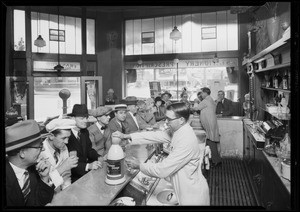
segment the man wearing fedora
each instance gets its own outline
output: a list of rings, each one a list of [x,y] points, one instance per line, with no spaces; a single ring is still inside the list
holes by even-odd
[[[89,136],[89,132],[87,129],[87,121],[89,116],[87,108],[85,104],[75,104],[72,109],[72,113],[67,115],[73,117],[76,123],[76,127],[71,129],[72,132],[67,145],[69,152],[73,151],[77,151],[78,161],[78,166],[70,170],[72,174],[71,177],[72,183],[81,177],[89,171],[95,169],[102,168],[102,162],[101,164],[102,159],[95,149],[92,148],[92,144]]]
[[[42,159],[38,159],[40,154],[43,149],[42,140],[39,126],[35,120],[26,120],[5,128],[5,134],[6,162],[6,179],[5,183],[6,187],[6,206],[43,206],[51,202],[54,193],[54,189],[50,180],[49,173],[51,164],[46,160]]]
[[[99,155],[103,156],[106,155],[109,149],[112,144],[111,139],[111,132],[109,128],[107,127],[110,119],[110,113],[112,110],[112,108],[103,106],[100,106],[93,110],[91,110],[90,115],[94,116],[97,120],[94,124],[88,127],[88,128],[90,139],[92,143],[92,147],[97,151]]]
[[[172,97],[171,93],[170,93],[167,91],[165,91],[162,95],[161,93],[161,98],[165,103],[165,107],[166,107],[171,104],[173,103],[170,101],[171,96]]]
[[[71,129],[76,126],[76,122],[73,119],[57,118],[51,121],[45,126],[47,131],[49,134],[43,142],[44,152],[43,150],[39,157],[47,158],[51,165],[50,172],[49,174],[51,179],[55,186],[55,193],[57,193],[69,186],[71,183],[71,169],[78,165],[78,157],[74,155],[73,156],[69,155],[68,149],[66,145],[68,141],[71,134]]]
[[[116,104],[114,109],[115,117],[112,119],[111,119],[108,125],[109,128],[112,133],[116,131],[119,131],[126,134],[130,133],[130,130],[128,124],[125,120],[126,120],[126,117],[128,109],[126,104],[118,104],[117,106]]]
[[[128,123],[129,131],[130,133],[138,131],[140,127],[137,120],[136,116],[138,111],[137,102],[138,101],[136,97],[134,96],[130,96],[126,98],[125,101],[124,101],[127,106],[128,110],[125,121]]]

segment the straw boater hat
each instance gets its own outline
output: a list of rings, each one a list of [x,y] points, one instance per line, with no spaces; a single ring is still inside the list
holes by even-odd
[[[49,133],[54,131],[58,129],[66,130],[67,129],[71,129],[75,127],[76,125],[76,121],[72,119],[53,119],[53,120],[49,122],[46,126],[46,129]]]
[[[87,107],[85,104],[76,104],[73,106],[72,113],[68,114],[68,116],[73,116],[88,117],[89,115]]]
[[[35,120],[25,120],[27,121],[22,121],[11,126],[5,128],[5,144],[6,152],[12,151],[30,144],[40,140],[42,142],[40,130],[40,128],[38,124]]]
[[[108,115],[112,110],[112,108],[111,107],[99,106],[100,107],[95,108],[97,109],[91,110],[90,115],[94,116],[95,117],[99,117],[104,115]]]
[[[114,110],[115,112],[121,110],[129,111],[128,110],[127,105],[125,104],[117,104],[119,105],[115,105]]]

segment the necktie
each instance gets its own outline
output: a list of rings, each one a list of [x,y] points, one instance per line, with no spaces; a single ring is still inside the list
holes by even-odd
[[[121,123],[122,129],[122,133],[125,134],[125,128],[122,122]]]
[[[103,126],[102,125],[101,130],[105,130],[107,127],[108,126]]]
[[[22,191],[24,198],[25,202],[27,202],[28,196],[30,192],[30,183],[29,174],[27,170],[24,172],[25,179],[24,180],[24,184],[22,190]]]
[[[57,165],[58,159],[59,152],[56,150],[55,149],[54,156],[55,162]]]
[[[77,136],[77,139],[80,140],[81,132],[79,129]]]

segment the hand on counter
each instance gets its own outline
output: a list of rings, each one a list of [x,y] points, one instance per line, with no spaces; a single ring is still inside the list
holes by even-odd
[[[129,157],[131,158],[125,158],[125,162],[126,162],[128,168],[131,169],[140,169],[140,161],[133,157]]]
[[[102,166],[102,162],[98,161],[95,161],[93,162],[88,165],[88,169],[91,170],[100,168],[104,167]]]

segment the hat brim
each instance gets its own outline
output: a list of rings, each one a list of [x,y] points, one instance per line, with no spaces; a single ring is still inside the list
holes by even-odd
[[[12,151],[18,149],[19,149],[30,144],[35,142],[39,140],[42,142],[42,137],[45,137],[40,134],[39,136],[26,141],[25,142],[17,141],[10,143],[10,146],[8,147],[6,147],[6,152]]]
[[[88,112],[87,114],[78,114],[70,113],[68,114],[67,115],[67,116],[76,117],[76,116],[81,117],[88,117],[89,116]]]
[[[167,94],[169,97],[170,99],[172,96],[173,95],[167,92],[162,94],[161,93],[161,97],[162,97]]]

